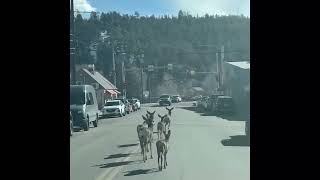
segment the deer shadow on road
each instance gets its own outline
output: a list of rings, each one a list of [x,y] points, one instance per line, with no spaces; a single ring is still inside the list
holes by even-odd
[[[159,172],[158,168],[154,168],[150,169],[142,169],[134,170],[125,172],[123,173],[128,173],[123,176],[132,176],[144,174],[148,174],[152,173]]]
[[[105,168],[117,167],[119,166],[130,165],[135,164],[139,164],[143,162],[142,160],[137,160],[139,161],[128,161],[114,162],[102,164],[92,166],[94,167]]]
[[[139,145],[139,143],[136,143],[132,144],[128,144],[118,145],[118,148],[129,147],[135,146]]]
[[[230,139],[225,139],[220,142],[225,146],[250,146],[250,137],[245,135],[239,135],[235,136],[230,136]]]
[[[120,153],[116,154],[110,155],[104,158],[105,159],[110,159],[117,158],[126,157],[134,155],[136,155],[136,153]]]

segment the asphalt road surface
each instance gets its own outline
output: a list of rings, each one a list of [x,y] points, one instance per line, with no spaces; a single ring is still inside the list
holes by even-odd
[[[157,114],[163,115],[167,112],[164,107],[158,107],[154,104],[143,105],[141,110],[129,114],[124,117],[101,119],[97,128],[91,126],[90,130],[86,132],[82,131],[76,132],[70,139],[70,180],[165,180],[188,180],[205,179],[228,180],[250,180],[250,147],[244,139],[245,125],[245,121],[233,121],[210,115],[206,115],[193,111],[192,103],[184,102],[183,103],[173,104],[175,108],[172,113],[170,130],[171,128],[170,147],[167,157],[168,163],[168,167],[159,172],[158,168],[156,147],[154,142],[152,146],[153,158],[151,160],[149,152],[147,162],[143,162],[139,147],[136,126],[143,121],[141,115],[146,114],[146,110],[152,111],[156,111],[155,118],[156,124],[159,120]],[[154,133],[154,140],[158,136]]]

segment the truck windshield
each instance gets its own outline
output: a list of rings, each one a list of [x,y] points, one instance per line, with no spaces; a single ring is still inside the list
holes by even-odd
[[[83,89],[79,88],[70,88],[70,105],[81,105],[85,104],[85,92],[84,94]]]

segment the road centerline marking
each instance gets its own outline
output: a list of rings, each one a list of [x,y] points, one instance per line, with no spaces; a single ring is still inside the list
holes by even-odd
[[[118,173],[123,167],[124,166],[117,166],[119,167],[114,167],[104,171],[94,180],[112,180]],[[116,161],[114,162],[123,162],[128,161],[131,157],[132,156],[127,156],[129,157],[126,157]],[[138,152],[139,148],[141,147],[139,145],[138,147],[128,152],[128,154],[132,154]]]

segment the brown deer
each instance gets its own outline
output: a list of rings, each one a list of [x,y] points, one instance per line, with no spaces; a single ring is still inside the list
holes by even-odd
[[[170,109],[169,109],[166,107],[167,112],[168,110],[168,115],[171,116],[172,112],[172,110],[175,108],[173,107]]]
[[[145,128],[147,128],[147,125],[145,121],[144,120],[143,124],[141,124],[137,125],[137,130],[138,138],[140,142],[141,152],[142,155],[143,153],[143,146],[141,145],[143,145],[140,139],[140,135],[139,132]]]
[[[165,125],[163,120],[164,118],[160,115],[158,113],[158,118],[159,116],[160,120],[157,125],[157,128],[158,140],[160,140],[164,131],[165,131]]]
[[[171,121],[167,114],[166,114],[163,116],[162,116],[158,114],[158,115],[161,119],[164,124],[165,124],[165,128],[164,130],[165,132],[167,128],[167,126],[169,130],[171,122]]]
[[[151,157],[150,155],[151,160],[152,158],[152,148],[153,134],[151,130],[145,126],[142,125],[138,125],[137,129],[139,141],[140,143],[141,150],[143,157],[143,159],[144,163],[147,159],[147,152],[149,152],[148,147],[149,144],[150,148]],[[145,118],[144,115],[143,118]]]
[[[147,112],[147,113],[152,120],[154,119],[154,115],[156,111],[152,112],[152,113],[148,111]]]
[[[168,167],[167,159],[167,155],[169,148],[169,139],[171,134],[171,130],[168,130],[168,133],[164,132],[165,138],[164,140],[158,140],[156,143],[158,159],[158,162],[159,170],[162,171],[162,165],[164,164],[164,168],[165,170],[167,165]],[[161,159],[161,164],[160,162]],[[164,163],[163,162],[164,159]]]

